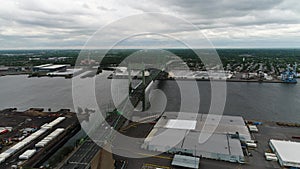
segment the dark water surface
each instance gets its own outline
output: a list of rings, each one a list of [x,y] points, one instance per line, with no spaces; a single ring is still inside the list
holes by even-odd
[[[231,115],[241,115],[247,119],[300,122],[300,84],[261,83],[227,82],[227,93],[226,104],[224,114]],[[19,75],[21,76],[8,76],[0,77],[0,109],[11,107],[16,107],[21,110],[25,110],[31,107],[35,107],[52,108],[52,110],[57,110],[63,108],[69,108],[74,110],[72,98],[72,79],[56,78],[50,78],[46,77],[40,78],[27,78],[27,76]],[[180,104],[180,95],[176,81],[164,81],[159,82],[158,86],[166,95],[168,102],[166,110],[171,111],[179,110]],[[206,81],[199,81],[197,82],[201,98],[200,105],[200,112],[206,112],[209,110],[210,102],[210,83]],[[109,88],[109,83],[98,84],[103,85],[97,94],[103,100],[108,97],[100,95],[103,88]],[[193,95],[197,95],[199,93],[192,91],[187,91],[193,100]],[[183,81],[182,83],[188,88],[191,82],[187,81]],[[102,75],[106,76],[107,74]]]

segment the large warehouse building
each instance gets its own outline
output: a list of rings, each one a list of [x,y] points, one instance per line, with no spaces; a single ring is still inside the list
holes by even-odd
[[[195,156],[227,161],[234,162],[244,163],[244,157],[241,145],[240,140],[251,140],[251,137],[242,117],[213,115],[189,113],[165,112],[154,127],[145,140],[142,148],[152,151],[175,153],[186,153]],[[214,127],[216,123],[220,124],[216,128]],[[208,138],[208,140],[202,140],[202,138]]]
[[[279,140],[275,140],[271,139],[269,143],[269,144],[271,148],[278,158],[278,160],[281,166],[288,167],[293,167],[300,168],[300,143],[298,142],[287,141]]]
[[[66,71],[66,70],[68,66],[69,65],[59,65],[47,64],[43,64],[45,65],[34,66],[33,69],[34,72],[47,72],[62,71]]]

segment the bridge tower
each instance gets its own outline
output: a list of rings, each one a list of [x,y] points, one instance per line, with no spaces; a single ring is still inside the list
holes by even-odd
[[[128,75],[129,89],[129,93],[128,94],[130,95],[133,89],[132,86],[132,81],[131,72],[131,68],[130,63],[128,63],[127,72],[128,70]]]
[[[146,109],[146,96],[145,95],[147,94],[145,93],[146,91],[145,92],[146,88],[145,73],[145,68],[143,67],[142,73],[142,77],[143,91],[142,106],[142,111],[145,111]]]

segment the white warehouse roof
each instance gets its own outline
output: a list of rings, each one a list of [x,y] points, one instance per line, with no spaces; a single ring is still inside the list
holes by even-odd
[[[50,66],[45,66],[41,68],[43,69],[54,69],[68,66],[66,65],[48,65]]]
[[[175,119],[172,119],[168,120],[168,121],[165,127],[167,128],[178,129],[182,129],[193,130],[197,127],[196,126],[197,121],[195,120],[183,120]]]
[[[40,68],[50,66],[54,64],[42,64],[44,65],[34,66],[36,68]]]
[[[204,114],[181,112],[182,113],[174,112],[164,112],[163,116],[159,120],[155,125],[154,128],[165,128],[182,129],[186,129],[183,127],[188,127],[186,126],[180,126],[179,123],[183,122],[184,125],[186,121],[190,122],[195,121],[196,121],[195,125],[196,124],[195,128],[189,129],[192,130],[201,131],[209,133],[228,134],[235,134],[237,131],[240,135],[241,139],[246,140],[251,140],[251,136],[247,127],[242,117],[238,116],[231,116],[221,115],[223,116],[212,114]],[[177,120],[177,123],[172,123],[176,125],[174,126],[179,126],[176,128],[169,125],[171,120]]]
[[[300,143],[298,142],[289,141],[277,140],[271,139],[270,141],[270,145],[273,150],[277,155],[280,161],[281,165],[285,166],[289,166],[300,167]]]
[[[244,163],[244,156],[240,141],[231,135],[234,134],[239,133],[241,139],[248,140],[252,140],[249,132],[242,117],[232,116],[228,116],[212,115],[183,112],[164,112],[162,116],[144,141],[142,148],[152,151],[175,153],[181,152],[194,155],[195,156],[201,156],[212,159],[220,159],[226,161]]]

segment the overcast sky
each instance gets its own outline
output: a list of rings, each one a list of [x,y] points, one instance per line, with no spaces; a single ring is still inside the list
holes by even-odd
[[[105,0],[4,0],[0,0],[0,49],[20,49],[61,48],[81,48],[92,35],[100,28],[106,25],[128,16],[147,13],[149,12],[162,13],[172,16],[181,18],[191,23],[199,28],[211,42],[213,46],[221,48],[229,48],[233,47],[238,48],[253,48],[257,47],[264,48],[285,47],[295,48],[300,47],[300,0],[197,0]],[[155,20],[146,18],[139,24],[125,22],[105,31],[105,36],[101,37],[102,47],[105,48],[105,44],[108,44],[119,38],[119,34],[131,36],[132,31],[127,31],[133,27],[138,32],[142,25],[149,30],[163,35],[171,33],[176,38],[184,37],[192,41],[198,40],[190,26],[180,23],[175,19],[160,17]],[[165,44],[169,47],[177,47],[173,43],[165,43],[160,36],[151,36],[151,40],[147,40],[149,36],[144,36],[136,37],[123,43],[122,46],[133,47],[150,45],[156,39],[163,48]],[[174,29],[169,28],[176,25]]]

